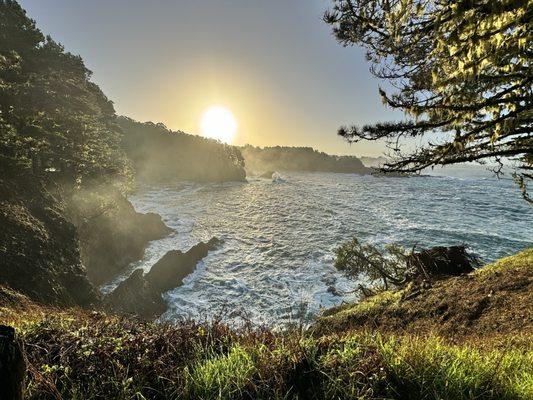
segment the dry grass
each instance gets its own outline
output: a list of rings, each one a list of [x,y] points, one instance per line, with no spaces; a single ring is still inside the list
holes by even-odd
[[[331,310],[319,319],[314,329],[317,335],[361,329],[385,333],[436,334],[455,341],[468,340],[472,338],[509,337],[526,334],[533,334],[533,249],[528,249],[514,256],[502,259],[470,274],[436,281],[430,288],[411,287],[397,292],[384,292],[358,303]]]
[[[221,324],[200,324],[187,320],[174,326],[133,322],[97,313],[77,313],[51,316],[20,325],[19,334],[24,343],[29,366],[29,376],[26,393],[28,399],[285,399],[380,399],[384,398],[399,399],[529,399],[533,394],[533,351],[524,347],[489,348],[472,344],[453,345],[438,337],[383,336],[365,332],[351,332],[341,335],[312,337],[300,332],[273,333],[268,331],[231,330]]]

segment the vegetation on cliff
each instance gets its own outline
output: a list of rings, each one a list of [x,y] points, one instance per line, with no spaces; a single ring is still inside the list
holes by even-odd
[[[410,284],[397,291],[384,291],[357,304],[341,306],[327,311],[314,327],[317,333],[336,332],[343,332],[355,329],[370,329],[388,333],[406,333],[416,335],[434,333],[456,341],[475,338],[481,343],[498,338],[505,342],[516,336],[533,334],[533,317],[531,310],[533,303],[533,249],[531,248],[483,267],[471,273],[434,280],[430,285]]]
[[[0,291],[0,323],[15,326],[24,345],[28,364],[26,394],[29,399],[46,398],[228,399],[274,398],[413,399],[529,399],[533,394],[533,333],[529,310],[533,304],[531,294],[533,255],[531,249],[465,276],[450,278],[414,300],[403,299],[403,292],[388,292],[359,304],[343,307],[318,322],[318,330],[279,332],[243,328],[233,330],[217,322],[206,324],[186,320],[173,325],[135,322],[106,314],[86,311],[44,308],[7,289]],[[435,301],[439,295],[448,301],[448,318],[443,320]],[[490,306],[477,309],[476,293],[491,294]],[[470,311],[477,311],[477,318],[456,318],[455,314],[470,315]],[[343,323],[350,320],[349,315],[358,315],[361,323]],[[403,329],[395,331],[387,327],[392,320],[394,329],[401,322]]]
[[[113,105],[90,79],[91,73],[85,66],[81,57],[72,55],[49,37],[45,37],[16,1],[4,0],[0,2],[0,173],[0,219],[3,229],[0,235],[0,282],[13,288],[44,304],[92,306],[100,304],[100,295],[95,287],[119,273],[131,262],[141,258],[149,241],[161,238],[171,232],[158,215],[137,213],[123,195],[132,180],[130,164],[122,148],[122,132],[117,122]]]
[[[86,178],[118,179],[128,175],[128,163],[120,147],[121,134],[115,120],[115,113],[112,102],[107,99],[98,86],[90,80],[91,74],[80,57],[69,53],[49,36],[45,37],[15,0],[1,0],[0,6],[0,170],[4,175],[26,170],[33,172],[33,180],[45,175],[82,185]]]
[[[215,140],[169,130],[162,123],[156,124],[151,122],[141,123],[125,117],[119,117],[118,122],[124,133],[122,145],[126,153],[133,163],[137,179],[142,182],[154,182],[182,180],[189,180],[203,182],[241,181],[245,180],[244,161],[239,150],[233,146],[226,145]]]
[[[288,147],[278,146],[261,148],[248,145],[241,148],[241,152],[244,158],[247,170],[255,174],[262,174],[268,171],[292,171],[352,173],[367,174],[371,172],[370,169],[366,168],[358,158],[354,156],[336,156],[317,151],[309,147]]]

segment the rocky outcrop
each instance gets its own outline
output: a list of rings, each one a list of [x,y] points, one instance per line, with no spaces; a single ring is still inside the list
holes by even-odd
[[[158,291],[164,292],[172,289],[182,284],[183,279],[194,271],[198,262],[203,259],[207,255],[209,251],[214,249],[220,242],[218,238],[213,238],[206,243],[200,242],[184,253],[179,250],[168,251],[157,263],[153,265],[149,272],[147,273],[146,278]]]
[[[26,369],[26,365],[21,345],[15,338],[15,328],[8,326],[0,325],[0,386],[1,390],[0,397],[1,400],[23,400],[23,394],[24,380]]]
[[[372,168],[371,171],[372,169],[371,175],[377,177],[401,178],[410,178],[408,177],[418,176],[418,175],[410,173],[395,171],[387,172],[383,171],[378,168]]]
[[[12,179],[0,179],[0,284],[8,286],[38,302],[61,306],[76,306],[89,307],[100,303],[99,295],[88,279],[80,258],[76,228],[65,217],[64,205],[58,196],[52,196],[45,186],[32,176],[20,176]]]
[[[474,255],[469,254],[465,246],[452,246],[448,247],[438,246],[416,253],[414,253],[408,257],[407,262],[408,266],[422,275],[433,276],[437,277],[442,276],[457,276],[473,272],[479,265],[479,261]]]
[[[113,311],[128,314],[134,314],[139,316],[144,319],[152,319],[162,314],[166,309],[166,304],[161,296],[161,292],[155,289],[151,283],[145,278],[143,269],[137,269],[111,293],[105,299],[105,304],[107,308]]]
[[[173,230],[165,225],[158,214],[152,213],[143,214],[136,212],[132,204],[122,195],[118,191],[108,188],[98,188],[91,191],[78,194],[73,198],[71,214],[73,220],[78,228],[82,260],[87,270],[88,277],[95,285],[99,285],[111,279],[126,269],[129,264],[142,258],[146,247],[150,241],[160,239],[170,234]]]
[[[141,269],[136,270],[112,292],[106,297],[105,302],[107,308],[115,312],[126,314],[134,314],[146,319],[152,319],[162,314],[166,309],[166,304],[162,298],[162,294],[181,285],[184,278],[194,272],[199,261],[206,257],[209,251],[215,249],[221,241],[217,238],[213,238],[206,243],[200,242],[184,253],[178,250],[172,250],[168,252],[144,275]]]

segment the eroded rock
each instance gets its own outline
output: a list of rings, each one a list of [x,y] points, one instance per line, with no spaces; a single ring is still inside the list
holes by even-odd
[[[138,213],[126,198],[115,190],[107,188],[102,188],[89,193],[83,193],[73,199],[72,216],[80,237],[81,256],[89,278],[95,285],[100,285],[114,277],[126,269],[131,263],[141,259],[147,246],[150,241],[160,239],[170,234],[173,230],[165,225],[160,216],[154,213]]]
[[[221,241],[214,237],[206,243],[201,242],[192,247],[185,253],[179,250],[173,250],[166,253],[157,263],[153,265],[149,272],[147,273],[146,278],[153,286],[161,292],[170,290],[182,284],[183,279],[194,271],[198,262],[206,256],[210,250],[215,249]]]
[[[137,269],[111,293],[105,299],[105,303],[108,309],[118,312],[128,314],[135,314],[145,319],[154,319],[163,313],[166,309],[166,304],[162,297],[160,292],[154,288],[150,282],[146,280],[143,269]]]
[[[199,261],[206,257],[209,251],[215,249],[221,241],[217,238],[213,238],[206,243],[201,242],[192,247],[185,253],[179,250],[172,250],[166,253],[151,269],[148,273],[144,274],[142,269],[137,269],[111,293],[107,295],[105,301],[107,308],[115,312],[126,314],[135,314],[145,319],[153,319],[165,312],[167,306],[161,294],[181,285],[184,278],[194,272]]]

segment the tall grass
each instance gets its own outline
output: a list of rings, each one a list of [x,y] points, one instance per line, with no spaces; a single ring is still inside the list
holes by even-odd
[[[533,351],[525,345],[500,349],[477,347],[470,344],[451,345],[436,337],[420,338],[407,336],[385,337],[362,332],[318,337],[311,337],[300,331],[278,333],[245,329],[234,331],[220,324],[200,324],[190,321],[171,325],[137,323],[100,314],[76,312],[70,316],[50,317],[20,325],[19,334],[24,343],[29,366],[26,396],[30,399],[292,399],[533,399]]]

